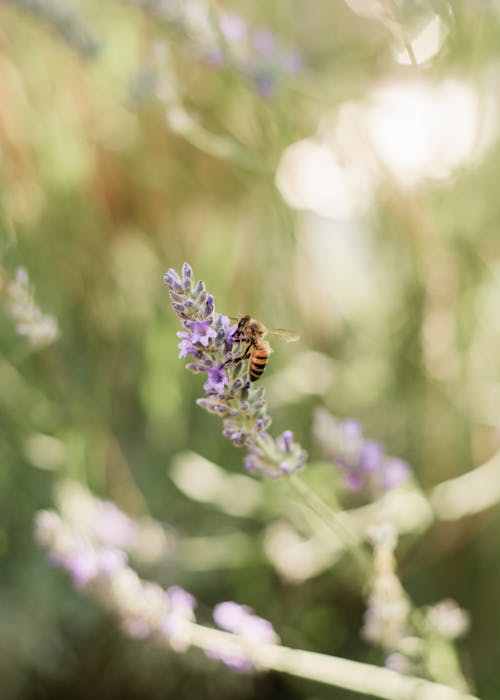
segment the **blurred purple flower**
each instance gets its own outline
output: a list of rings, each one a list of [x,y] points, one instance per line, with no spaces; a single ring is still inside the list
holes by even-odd
[[[128,558],[126,553],[121,549],[109,547],[103,547],[98,554],[99,575],[110,577],[114,575],[118,570],[126,565]]]
[[[400,485],[408,478],[410,470],[409,465],[402,460],[386,456],[379,442],[365,439],[359,422],[349,419],[342,422],[338,421],[325,410],[321,409],[316,412],[313,429],[317,440],[326,456],[342,471],[346,485],[350,490],[360,491],[366,488],[379,491],[387,491]]]
[[[277,40],[275,34],[269,30],[257,30],[252,37],[252,43],[254,48],[260,53],[267,56],[272,55],[277,46]]]
[[[16,331],[18,335],[25,336],[33,347],[44,347],[56,341],[59,335],[59,330],[57,320],[54,316],[43,314],[35,302],[33,291],[26,268],[18,267],[14,277],[7,287],[7,294],[9,301],[9,310],[12,318],[16,323]]]
[[[225,38],[230,41],[236,41],[244,39],[246,37],[248,30],[247,24],[243,17],[235,14],[222,13],[219,20],[219,28]]]
[[[296,75],[302,71],[304,66],[304,60],[302,55],[299,50],[295,50],[290,52],[283,57],[283,67],[286,72],[292,75]]]
[[[196,601],[194,597],[179,586],[171,586],[166,591],[169,603],[169,608],[160,625],[160,630],[168,639],[172,647],[179,651],[185,650],[189,643],[189,623],[194,620],[194,610],[196,606]]]
[[[251,79],[260,95],[265,98],[271,98],[275,96],[277,89],[277,84],[276,77],[271,72],[264,70],[259,70],[252,74],[251,75]]]
[[[77,589],[82,589],[93,579],[99,574],[98,559],[95,550],[87,543],[82,541],[76,543],[74,547],[64,555],[59,558],[59,566],[63,566],[69,573],[74,584]]]
[[[95,536],[102,545],[121,549],[125,549],[131,544],[136,532],[136,528],[131,518],[128,516],[111,501],[99,501],[97,505],[94,526],[94,530]]]
[[[241,672],[247,672],[254,669],[251,657],[251,645],[279,643],[279,639],[272,625],[269,621],[254,614],[252,609],[248,606],[238,604],[232,601],[224,601],[215,606],[213,616],[215,623],[222,629],[237,635],[241,639],[242,647],[236,644],[233,653],[210,653],[211,658],[217,658],[234,670]]]
[[[399,459],[389,459],[384,462],[381,476],[382,480],[382,485],[385,490],[389,490],[398,486],[405,482],[409,474],[410,468],[407,462]]]

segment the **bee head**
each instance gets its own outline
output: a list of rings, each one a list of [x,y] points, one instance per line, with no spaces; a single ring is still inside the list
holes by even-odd
[[[249,324],[251,320],[251,319],[250,315],[243,315],[239,320],[237,326],[237,331],[241,332],[242,331],[246,329],[246,328]]]

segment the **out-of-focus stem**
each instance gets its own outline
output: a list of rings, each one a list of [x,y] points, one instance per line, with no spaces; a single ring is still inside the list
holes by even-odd
[[[290,474],[288,478],[288,482],[300,499],[329,527],[333,529],[338,538],[343,542],[347,550],[351,552],[357,563],[365,580],[371,575],[372,569],[370,559],[360,545],[359,538],[342,522],[337,513],[312,490],[303,482],[297,474]]]
[[[447,686],[411,676],[403,676],[392,670],[341,658],[313,652],[293,649],[284,646],[267,644],[252,647],[251,651],[242,644],[245,653],[251,653],[252,660],[258,669],[280,671],[288,674],[388,700],[479,700],[473,696],[461,693]],[[207,650],[231,653],[238,642],[238,638],[229,633],[201,626],[193,623],[190,627],[190,640],[192,645]]]

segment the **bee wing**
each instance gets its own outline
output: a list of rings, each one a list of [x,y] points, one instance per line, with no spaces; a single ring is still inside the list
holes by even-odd
[[[300,336],[296,332],[286,329],[277,328],[275,329],[267,329],[268,333],[279,337],[286,342],[294,342],[299,340]]]

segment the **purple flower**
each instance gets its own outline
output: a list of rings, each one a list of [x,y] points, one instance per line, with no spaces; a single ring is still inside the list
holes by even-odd
[[[205,650],[205,654],[208,658],[221,661],[229,668],[236,673],[249,673],[253,671],[254,667],[251,661],[247,657],[244,652],[238,644],[234,644],[234,652],[208,650],[210,649]]]
[[[77,589],[82,589],[93,579],[97,576],[99,571],[98,564],[98,559],[95,550],[89,545],[82,541],[74,546],[66,555],[62,555],[61,560],[61,564],[69,573],[74,584]]]
[[[376,472],[381,469],[384,458],[383,451],[379,443],[372,441],[368,441],[362,446],[361,453],[359,456],[359,469],[364,474],[368,474]]]
[[[340,429],[342,435],[346,441],[353,441],[362,439],[362,431],[361,426],[359,422],[353,419],[349,419],[344,421],[340,425]]]
[[[172,607],[172,611],[175,611],[176,614],[185,616],[192,614],[196,606],[196,599],[184,589],[178,586],[172,586],[167,589],[168,598]]]
[[[132,541],[135,535],[136,529],[132,519],[123,512],[112,501],[98,501],[96,508],[96,516],[94,522],[94,533],[96,538],[102,545],[114,548],[126,549]]]
[[[254,614],[252,609],[248,606],[238,604],[232,601],[220,602],[214,609],[213,614],[214,621],[219,628],[237,635],[241,640],[243,647],[236,643],[233,652],[216,653],[210,652],[210,657],[217,658],[234,670],[241,672],[247,672],[253,670],[253,666],[250,655],[246,651],[250,645],[279,643],[279,638],[270,622]]]
[[[104,576],[111,577],[121,568],[126,565],[128,557],[124,551],[120,549],[109,547],[103,547],[98,553],[98,560],[99,574]]]
[[[204,385],[204,389],[207,395],[208,394],[214,393],[219,394],[223,393],[225,387],[230,383],[224,365],[219,363],[211,368],[207,369],[208,378]]]
[[[209,346],[210,339],[216,338],[217,334],[213,328],[210,318],[202,321],[195,321],[187,322],[187,326],[191,332],[191,344],[199,343],[205,348]]]
[[[189,333],[180,331],[181,332],[177,332],[177,336],[183,340],[178,344],[179,352],[179,358],[183,358],[189,355],[197,356],[199,354],[197,349],[193,346],[191,337]]]
[[[248,29],[246,21],[240,16],[235,14],[223,13],[220,18],[219,23],[219,27],[224,37],[230,41],[236,41],[244,39],[246,37]]]
[[[185,330],[178,332],[180,357],[193,355],[196,359],[185,366],[188,371],[206,374],[206,380],[204,384],[205,396],[196,400],[199,406],[223,419],[223,435],[228,438],[237,446],[248,448],[248,453],[245,460],[246,468],[256,474],[277,478],[294,471],[305,464],[306,453],[293,439],[292,431],[285,431],[274,440],[267,432],[272,420],[268,414],[263,387],[256,388],[250,384],[248,373],[248,361],[242,361],[241,357],[247,345],[244,339],[235,337],[237,326],[226,316],[215,312],[213,295],[208,294],[202,281],[194,282],[191,269],[186,263],[183,267],[182,279],[173,269],[167,272],[164,279],[169,286],[173,309],[182,321]]]
[[[226,350],[229,351],[235,341],[234,338],[234,334],[237,328],[237,324],[231,324],[230,319],[226,316],[223,315],[219,317],[220,325],[224,332],[224,342]]]
[[[247,471],[257,474],[261,474],[270,478],[278,478],[286,474],[292,473],[304,466],[308,455],[298,444],[293,441],[293,431],[286,430],[275,439],[262,431],[255,442],[250,443],[247,456],[244,463]],[[231,438],[237,444],[237,440]]]
[[[277,91],[277,83],[275,75],[271,72],[267,70],[259,70],[251,73],[251,79],[260,95],[265,98],[270,98],[274,97]]]
[[[192,286],[192,270],[189,264],[185,262],[182,267],[182,284],[184,291],[189,292]]]
[[[219,628],[236,634],[253,643],[273,643],[277,641],[277,636],[272,625],[269,621],[254,614],[252,609],[248,606],[238,604],[232,601],[224,601],[215,606],[213,613],[213,618]]]
[[[173,290],[179,293],[183,293],[184,289],[180,279],[177,273],[174,269],[171,268],[164,274],[163,278],[164,282]]]
[[[407,479],[410,469],[408,463],[399,459],[389,459],[384,464],[382,472],[382,485],[385,490],[389,490],[402,484]]]
[[[260,53],[266,56],[272,55],[276,51],[277,41],[276,36],[269,30],[260,30],[255,32],[252,38],[252,43],[255,49]]]
[[[288,453],[292,451],[293,437],[293,433],[291,430],[287,430],[282,433],[281,438],[283,442],[285,449]]]
[[[302,54],[297,50],[295,50],[285,55],[283,59],[283,66],[284,70],[290,74],[295,75],[299,73],[303,68],[304,62]]]
[[[350,490],[357,491],[368,489],[372,491],[385,491],[396,487],[403,483],[409,474],[409,465],[404,461],[387,456],[378,442],[365,439],[359,422],[349,419],[342,422],[338,421],[326,411],[318,410],[315,417],[314,429],[315,435],[328,457],[341,471],[344,477],[345,483]]]

